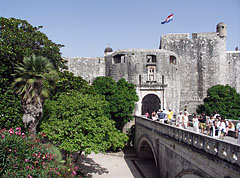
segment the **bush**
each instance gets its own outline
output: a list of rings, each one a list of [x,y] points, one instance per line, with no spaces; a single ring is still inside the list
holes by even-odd
[[[45,100],[44,107],[45,111],[43,120],[40,127],[47,136],[54,144],[58,145],[59,149],[63,149],[68,153],[72,153],[78,151],[82,152],[83,150],[86,154],[90,154],[92,152],[98,153],[99,152],[103,152],[111,148],[115,150],[119,148],[123,148],[128,139],[126,135],[115,128],[114,121],[110,120],[106,116],[104,112],[104,108],[108,107],[108,103],[105,101],[103,96],[83,94],[76,92],[64,93],[60,94],[57,100]]]
[[[42,144],[39,139],[35,139],[22,133],[20,127],[8,130],[4,129],[0,130],[0,177],[4,178],[11,177],[26,177],[30,178],[37,177],[52,177],[50,178],[59,177],[81,177],[80,175],[78,176],[77,173],[78,167],[74,167],[72,164],[68,164],[64,165],[62,160],[60,151],[50,144]]]
[[[23,111],[22,111],[20,98],[14,94],[13,90],[9,87],[4,90],[1,87],[0,90],[0,129],[6,128],[7,129],[18,127],[24,127],[24,125],[22,119]],[[1,81],[0,83],[1,85]]]

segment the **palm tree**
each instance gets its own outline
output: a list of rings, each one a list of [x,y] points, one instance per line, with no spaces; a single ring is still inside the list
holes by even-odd
[[[22,106],[24,110],[23,121],[24,125],[29,128],[31,134],[34,136],[36,135],[36,128],[42,116],[43,112],[43,105],[44,99],[48,97],[50,92],[49,91],[54,84],[58,80],[58,76],[57,72],[47,58],[39,56],[35,56],[34,54],[29,57],[24,57],[23,63],[16,65],[15,70],[14,77],[15,75],[14,85],[16,89],[16,93],[21,96]]]

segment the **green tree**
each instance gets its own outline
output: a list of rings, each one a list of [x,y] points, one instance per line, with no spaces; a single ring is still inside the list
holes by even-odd
[[[33,54],[40,56],[46,57],[49,59],[56,69],[62,68],[66,68],[64,64],[65,62],[61,57],[60,49],[63,45],[53,43],[45,34],[40,31],[41,26],[35,27],[30,24],[24,20],[12,18],[8,18],[0,17],[0,117],[1,123],[6,123],[4,127],[11,127],[15,124],[18,124],[15,126],[20,126],[19,123],[23,114],[19,100],[18,96],[13,94],[11,85],[13,81],[13,76],[15,65],[18,63],[22,63],[24,56],[28,57]],[[9,118],[11,120],[9,123]]]
[[[21,97],[22,105],[24,112],[23,118],[23,122],[25,125],[29,125],[30,133],[34,135],[36,134],[36,128],[42,116],[43,111],[42,106],[45,98],[49,97],[49,90],[54,84],[58,78],[57,72],[52,68],[54,68],[47,58],[43,57],[40,57],[33,55],[29,57],[25,57],[22,64],[17,64],[14,76],[16,77],[14,84],[16,89],[16,93]]]
[[[90,94],[92,90],[90,85],[88,84],[86,80],[85,80],[80,76],[74,76],[73,73],[72,73],[68,71],[58,72],[59,76],[59,78],[56,84],[56,86],[54,90],[52,90],[52,95],[55,99],[57,97],[63,92],[79,91],[79,92],[84,94],[88,93]]]
[[[206,98],[204,98],[204,104],[200,105],[197,110],[198,114],[199,113],[205,112],[208,116],[209,115],[215,112],[215,111],[225,118],[228,119],[237,119],[240,115],[240,94],[236,92],[236,90],[230,86],[228,85],[225,86],[221,85],[217,85],[208,89]]]
[[[26,21],[21,19],[9,18],[0,17],[0,57],[1,65],[8,67],[4,74],[6,78],[11,78],[10,74],[13,73],[15,64],[22,62],[24,57],[27,56],[27,57],[33,54],[40,56],[47,57],[56,69],[63,68],[65,67],[64,62],[65,62],[61,57],[60,49],[63,45],[53,43],[45,34],[39,31],[43,26],[34,27]]]
[[[102,152],[110,148],[114,149],[121,148],[124,146],[127,140],[127,136],[116,129],[114,125],[114,121],[107,118],[104,113],[104,108],[108,107],[108,103],[104,99],[103,97],[98,95],[94,96],[94,95],[83,94],[76,91],[61,93],[56,100],[46,100],[44,106],[49,114],[44,116],[43,122],[40,126],[42,130],[53,143],[59,146],[59,148],[64,150],[68,153],[79,151],[85,151],[86,154],[93,152],[97,153]]]
[[[93,81],[94,91],[97,93],[105,96],[106,100],[110,103],[109,107],[105,108],[106,112],[108,112],[109,113],[111,118],[116,122],[116,127],[120,130],[122,130],[123,126],[128,122],[133,119],[133,116],[132,116],[135,105],[135,102],[138,101],[138,96],[137,96],[135,87],[133,84],[129,83],[124,79],[120,79],[117,83],[110,77],[98,77]]]

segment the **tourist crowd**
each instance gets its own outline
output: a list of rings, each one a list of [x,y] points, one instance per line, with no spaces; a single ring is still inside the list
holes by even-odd
[[[236,129],[234,124],[232,121],[228,120],[216,113],[209,115],[211,116],[207,116],[205,115],[207,114],[203,113],[199,115],[194,114],[191,124],[193,128],[193,131],[199,133],[206,134],[213,137],[221,139],[224,139],[224,136],[228,135],[230,130],[231,131],[236,131],[236,136],[238,139],[238,144],[240,144],[240,122],[236,124]],[[150,117],[149,113],[145,113],[146,117],[150,118],[155,121],[160,121],[158,122],[164,123],[173,124],[173,113],[171,109],[167,110],[163,109],[164,110],[160,110],[157,112],[152,112],[152,113]],[[176,117],[175,122],[176,127],[187,129],[189,126],[189,114],[186,109],[182,112],[181,110],[179,113]]]

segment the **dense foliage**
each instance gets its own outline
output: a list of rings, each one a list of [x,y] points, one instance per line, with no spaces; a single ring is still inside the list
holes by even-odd
[[[4,88],[0,88],[0,125],[0,129],[6,128],[9,129],[13,127],[23,127],[24,125],[22,121],[22,111],[20,98],[16,96],[15,95],[14,91],[9,87],[3,92],[1,92],[3,89]]]
[[[103,97],[85,94],[85,95],[80,93],[76,91],[71,91],[73,92],[61,93],[56,100],[46,100],[44,107],[47,111],[45,112],[48,114],[43,117],[48,119],[42,121],[41,128],[43,131],[54,144],[57,144],[59,148],[64,150],[68,152],[83,151],[87,154],[93,152],[97,153],[111,148],[115,150],[124,146],[127,140],[127,136],[116,129],[114,125],[114,121],[110,120],[106,116],[104,112],[104,108],[108,107],[108,103],[104,99]]]
[[[1,64],[0,65],[0,129],[6,128],[9,129],[13,127],[19,127],[23,126],[22,119],[21,120],[23,113],[22,111],[20,98],[16,95],[11,85],[11,82],[9,78],[5,78],[4,73],[7,69],[7,67]],[[1,49],[1,45],[0,47]]]
[[[65,92],[78,91],[78,92],[86,94],[87,93],[92,93],[91,86],[89,85],[88,84],[86,80],[82,79],[82,77],[80,76],[74,76],[73,73],[72,73],[68,71],[62,71],[64,72],[59,72],[59,78],[57,82],[54,90],[52,90],[52,94],[53,98],[57,98],[62,92]]]
[[[60,68],[65,68],[64,64],[65,62],[61,57],[60,49],[63,45],[53,43],[45,34],[40,31],[40,27],[34,27],[26,21],[21,19],[9,18],[0,17],[0,118],[1,128],[10,128],[15,125],[16,126],[21,126],[20,122],[23,114],[20,103],[19,97],[13,93],[12,86],[14,69],[16,65],[23,62],[24,57],[28,57],[34,54],[40,56],[47,57],[57,70]],[[5,122],[5,125],[1,124]]]
[[[30,24],[27,21],[13,18],[8,18],[0,17],[0,58],[1,64],[9,68],[5,72],[5,77],[10,77],[9,74],[13,73],[14,67],[17,63],[21,63],[24,57],[27,57],[33,54],[40,56],[47,57],[57,70],[58,69],[64,67],[64,62],[61,56],[60,49],[63,45],[53,43],[45,34],[38,30],[43,27],[39,26],[40,27],[34,27]]]
[[[204,100],[204,104],[199,106],[197,112],[200,113],[204,112],[209,115],[215,112],[215,111],[225,118],[228,119],[238,119],[240,116],[240,94],[236,92],[236,90],[228,85],[225,86],[221,85],[217,85],[208,89],[207,93],[207,97]]]
[[[63,164],[64,162],[61,158],[61,153],[54,147],[50,144],[42,144],[39,139],[34,139],[26,135],[22,132],[20,126],[19,128],[7,130],[5,129],[0,130],[0,177],[4,178],[13,177],[26,177],[30,178],[35,177],[49,177],[53,178],[62,177],[68,178],[69,177],[82,177],[77,175],[78,171],[78,167],[74,167],[74,165],[70,164]]]
[[[110,113],[110,117],[116,122],[116,127],[121,130],[126,123],[133,119],[133,116],[132,116],[135,105],[135,102],[138,101],[138,96],[137,96],[135,87],[133,84],[129,83],[124,79],[120,79],[117,83],[110,77],[98,77],[93,81],[94,91],[97,93],[105,96],[106,99],[110,104],[105,108],[106,112]]]

